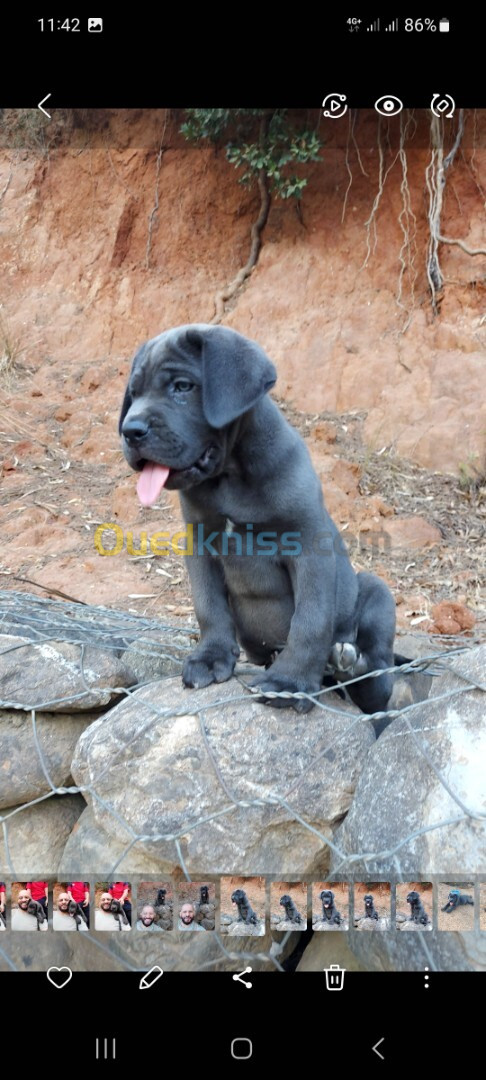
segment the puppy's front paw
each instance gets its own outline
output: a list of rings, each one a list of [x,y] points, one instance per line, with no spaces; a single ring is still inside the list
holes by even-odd
[[[184,663],[182,675],[184,686],[200,689],[214,682],[224,682],[231,678],[240,651],[237,646],[227,646],[220,644],[212,644],[200,648],[190,657]]]
[[[304,679],[275,674],[269,671],[264,675],[257,677],[251,684],[252,688],[257,688],[261,691],[263,696],[257,700],[278,708],[293,707],[298,713],[306,713],[314,707],[314,703],[306,698],[266,698],[264,694],[281,692],[315,694],[319,692],[321,688],[318,684],[311,684]]]

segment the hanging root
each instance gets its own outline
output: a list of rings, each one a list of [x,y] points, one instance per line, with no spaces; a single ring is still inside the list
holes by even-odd
[[[380,118],[378,125],[379,176],[378,187],[378,191],[374,200],[370,215],[365,224],[367,232],[367,252],[360,270],[361,271],[367,266],[370,256],[375,251],[377,243],[376,218],[387,178],[395,163],[399,155],[399,152],[394,156],[392,161],[386,170],[384,168],[384,152],[382,140],[382,122]],[[371,242],[371,236],[373,236],[373,246]]]
[[[431,116],[431,139],[432,145],[431,158],[426,171],[426,182],[429,195],[429,217],[430,237],[427,254],[427,275],[431,292],[434,315],[438,313],[443,290],[443,280],[439,259],[439,244],[457,245],[469,256],[486,255],[486,248],[470,248],[461,238],[450,238],[442,234],[440,226],[447,170],[451,167],[461,142],[464,130],[464,112],[462,108],[459,112],[459,122],[456,137],[452,148],[447,156],[443,158],[443,129],[438,117]]]
[[[228,286],[216,294],[215,301],[215,314],[211,320],[212,325],[219,323],[224,316],[226,303],[236,294],[244,282],[251,274],[258,260],[262,242],[262,234],[268,219],[271,201],[266,172],[262,169],[258,175],[258,184],[260,195],[260,211],[257,219],[253,224],[251,230],[251,245],[250,254],[247,262]]]
[[[146,268],[150,269],[152,234],[154,221],[159,209],[159,182],[162,159],[163,154],[165,150],[164,142],[169,112],[168,109],[165,116],[164,126],[156,159],[155,189],[154,204],[149,217],[149,221],[146,251]]]
[[[408,181],[408,166],[405,146],[411,124],[416,125],[412,114],[408,115],[404,124],[403,113],[400,118],[400,145],[399,154],[402,171],[402,179],[400,188],[402,199],[402,209],[399,216],[399,222],[403,235],[403,241],[399,252],[400,270],[398,282],[397,304],[407,312],[407,319],[401,333],[405,332],[410,322],[415,299],[415,285],[418,273],[415,264],[417,254],[416,233],[416,217],[412,208],[410,192]],[[409,278],[411,306],[407,307],[402,299],[404,275],[408,271]]]
[[[343,202],[341,221],[344,222],[348,197],[353,181],[353,175],[349,161],[349,154],[350,142],[352,141],[355,148],[357,158],[360,169],[363,175],[367,177],[369,176],[364,167],[362,161],[359,147],[356,138],[355,129],[357,114],[357,110],[350,110],[349,117],[345,162],[349,179]]]

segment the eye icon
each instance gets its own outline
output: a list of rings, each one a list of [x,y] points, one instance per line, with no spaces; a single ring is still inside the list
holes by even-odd
[[[388,116],[396,115],[401,112],[403,108],[403,104],[398,98],[391,95],[386,95],[376,101],[374,107],[381,115]]]

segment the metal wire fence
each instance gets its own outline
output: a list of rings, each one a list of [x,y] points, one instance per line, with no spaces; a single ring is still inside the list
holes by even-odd
[[[314,834],[333,853],[336,878],[349,881],[355,864],[366,859],[381,862],[388,872],[393,865],[397,882],[403,880],[399,850],[427,832],[463,822],[472,829],[484,826],[486,815],[481,807],[461,796],[436,765],[427,742],[427,728],[412,726],[411,716],[424,705],[420,701],[370,716],[344,709],[330,687],[311,697],[317,710],[344,716],[348,722],[337,738],[331,739],[289,788],[284,783],[256,799],[236,798],[217,761],[203,718],[210,708],[216,710],[229,701],[237,708],[252,692],[244,678],[254,670],[249,665],[237,664],[236,675],[241,685],[241,695],[225,694],[224,685],[218,698],[198,709],[196,690],[191,693],[190,706],[183,694],[178,708],[160,706],[146,700],[140,703],[140,722],[135,734],[115,752],[115,759],[151,729],[171,717],[198,714],[202,742],[224,796],[224,805],[213,812],[183,821],[177,831],[160,830],[140,835],[99,792],[103,771],[87,785],[58,786],[51,778],[50,764],[39,742],[37,715],[61,706],[64,712],[92,699],[93,685],[86,680],[85,661],[88,648],[121,658],[129,650],[131,656],[143,660],[145,672],[154,666],[157,681],[180,673],[185,656],[192,650],[197,629],[194,625],[176,625],[124,612],[71,602],[46,599],[14,591],[0,592],[0,659],[11,651],[35,649],[50,643],[67,643],[77,647],[79,688],[75,693],[27,702],[24,687],[21,698],[4,693],[0,684],[0,710],[22,709],[32,729],[32,753],[37,756],[45,781],[45,792],[25,803],[0,811],[6,869],[14,879],[17,872],[10,853],[9,832],[15,817],[55,796],[87,795],[122,827],[128,840],[123,850],[110,867],[86,868],[86,878],[101,868],[104,877],[111,877],[135,845],[162,842],[174,845],[175,860],[187,880],[191,880],[181,849],[181,839],[217,818],[223,821],[235,811],[264,806],[284,811],[288,819]],[[336,748],[357,724],[399,718],[404,722],[396,738],[411,737],[417,752],[458,808],[456,814],[412,830],[385,850],[347,853],[296,810],[291,798],[307,771]],[[400,674],[423,672],[434,676],[427,702],[442,702],[474,690],[485,692],[486,683],[472,679],[455,668],[454,659],[481,642],[481,635],[464,638],[440,636],[440,650],[424,634],[414,633],[422,655],[401,667]],[[210,934],[217,947],[216,954],[198,964],[200,970],[249,959],[281,970],[280,957],[286,953],[290,932],[261,952],[233,951],[217,931]],[[96,686],[97,693],[106,691],[112,701],[102,709],[105,713],[116,703],[155,681],[149,674],[130,686]],[[440,675],[453,672],[456,682],[452,689],[441,691]],[[90,931],[94,948],[113,956],[113,945],[108,946]],[[119,966],[138,971],[140,967],[117,951]],[[0,951],[8,967],[17,968],[2,941]],[[285,699],[310,696],[281,693],[267,696]],[[18,637],[23,640],[3,644],[1,635]],[[421,945],[429,962],[434,966],[426,942]]]

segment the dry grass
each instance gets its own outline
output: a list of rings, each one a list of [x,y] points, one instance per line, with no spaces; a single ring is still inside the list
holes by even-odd
[[[15,374],[19,353],[19,344],[11,330],[6,316],[0,312],[0,386],[8,390],[12,389],[15,378]]]

